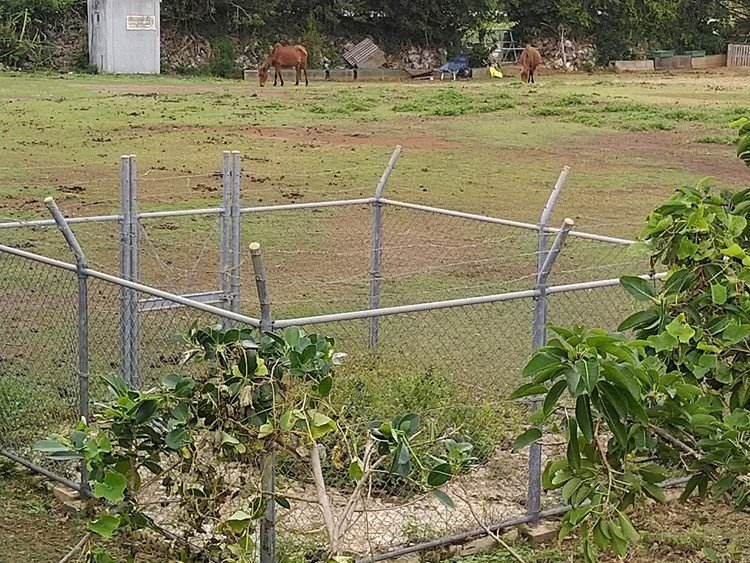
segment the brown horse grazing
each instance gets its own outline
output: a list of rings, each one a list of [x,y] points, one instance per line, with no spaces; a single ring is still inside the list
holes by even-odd
[[[523,82],[528,83],[535,83],[534,77],[536,68],[541,64],[542,60],[539,50],[529,45],[527,45],[524,49],[519,57],[519,62],[522,67],[521,76]]]
[[[304,71],[305,79],[305,85],[308,85],[307,67],[308,53],[305,47],[301,45],[287,46],[276,44],[272,52],[258,70],[258,74],[261,88],[268,81],[268,70],[272,65],[275,69],[274,86],[278,85],[276,80],[280,78],[281,86],[284,86],[283,76],[281,74],[281,68],[296,68],[296,85],[299,85],[302,71]]]

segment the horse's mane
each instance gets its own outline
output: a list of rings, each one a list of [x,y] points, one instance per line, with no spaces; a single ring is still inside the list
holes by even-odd
[[[268,70],[270,67],[272,63],[273,57],[273,52],[267,56],[265,60],[260,67],[261,70]]]

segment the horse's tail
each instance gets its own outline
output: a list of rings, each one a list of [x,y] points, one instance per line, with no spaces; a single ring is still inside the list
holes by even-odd
[[[296,48],[301,51],[304,56],[308,56],[308,52],[306,48],[302,45],[297,45]]]

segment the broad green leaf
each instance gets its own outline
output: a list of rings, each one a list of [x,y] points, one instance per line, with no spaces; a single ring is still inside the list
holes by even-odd
[[[178,427],[168,433],[165,438],[165,443],[166,447],[177,452],[185,445],[192,441],[190,434],[182,427]]]
[[[429,473],[427,479],[427,485],[431,487],[440,487],[449,481],[452,476],[452,470],[450,464],[446,463],[442,463],[432,468]]]
[[[259,427],[258,434],[258,439],[262,439],[270,435],[274,432],[274,428],[272,424],[268,422],[266,422]]]
[[[331,376],[327,376],[322,379],[318,385],[318,392],[321,396],[325,396],[329,395],[332,389],[333,383],[333,379]]]
[[[578,477],[572,477],[563,487],[561,491],[561,496],[565,502],[570,503],[573,496],[576,491],[582,483],[582,480]]]
[[[432,493],[442,504],[451,509],[455,508],[455,504],[451,498],[451,497],[442,491],[438,490],[434,490]]]
[[[508,397],[512,400],[521,398],[529,396],[538,395],[544,394],[548,392],[548,388],[543,385],[536,385],[532,383],[528,383],[523,385],[517,389]]]
[[[692,213],[688,220],[686,224],[686,228],[692,231],[697,232],[705,232],[709,230],[710,226],[704,216],[704,208],[699,207]]]
[[[581,360],[575,363],[575,369],[579,375],[583,383],[586,390],[590,393],[596,386],[599,376],[599,363],[597,358],[591,358],[585,361]]]
[[[100,516],[99,518],[87,524],[88,529],[105,538],[110,538],[118,528],[122,518],[118,515],[105,515]]]
[[[112,503],[116,503],[123,500],[126,487],[126,479],[124,475],[114,471],[105,471],[103,482],[95,482],[92,490],[95,497],[105,499]]]
[[[58,461],[72,460],[81,459],[81,457],[77,452],[73,451],[66,445],[56,440],[39,440],[34,446],[34,450],[42,452]]]
[[[685,343],[689,342],[695,334],[695,330],[685,321],[685,314],[681,314],[666,326],[666,331],[680,342]]]
[[[671,273],[665,282],[664,287],[664,292],[667,294],[671,294],[680,293],[689,289],[696,280],[696,276],[693,271],[686,269],[681,269]],[[688,239],[684,238],[681,240],[685,241]],[[686,258],[687,256],[681,257]]]
[[[570,520],[566,519],[562,522],[558,536],[558,541],[561,542],[568,536],[575,526]]]
[[[517,437],[513,444],[512,448],[514,452],[516,452],[525,447],[538,441],[542,437],[542,433],[540,429],[535,427],[527,430]]]
[[[280,506],[286,509],[291,509],[291,506],[288,499],[282,496],[276,495],[274,498],[275,502]]]
[[[712,300],[714,304],[719,305],[723,305],[727,300],[727,291],[725,286],[717,284],[711,285],[711,290]]]
[[[589,398],[587,395],[582,395],[577,398],[575,412],[578,425],[586,441],[591,442],[594,433],[591,414]]]
[[[363,478],[364,474],[364,467],[362,461],[357,457],[352,460],[349,466],[349,474],[356,482]]]
[[[554,356],[544,352],[536,352],[534,355],[524,368],[521,375],[528,376],[533,375],[546,368],[551,365],[559,363],[560,359]]]
[[[657,295],[653,282],[639,277],[631,276],[627,276],[620,278],[620,283],[625,290],[638,301],[654,301]]]
[[[742,248],[738,244],[734,243],[728,247],[721,250],[722,254],[734,258],[742,259],[745,258],[746,254]]]
[[[689,259],[695,255],[698,250],[698,245],[693,242],[686,236],[682,236],[676,254],[679,259],[684,260]]]
[[[296,419],[292,410],[283,413],[280,418],[279,425],[280,429],[284,431],[290,430],[295,427]]]
[[[738,324],[733,319],[727,326],[722,333],[722,338],[732,344],[740,342],[750,335],[750,325],[746,324]]]
[[[317,440],[336,429],[336,425],[334,421],[322,413],[315,411],[311,411],[308,417],[312,439]]]
[[[550,416],[557,406],[558,400],[564,391],[567,385],[567,381],[558,381],[549,391],[546,396],[543,405],[543,411],[545,418]]]
[[[649,497],[658,502],[663,503],[665,499],[664,493],[662,489],[656,485],[645,482],[642,484],[642,488],[645,494]]]
[[[283,330],[283,337],[287,345],[292,348],[296,348],[301,336],[300,329],[296,327],[291,327]]]
[[[626,540],[619,537],[613,533],[613,536],[610,540],[610,544],[613,552],[620,557],[625,557],[627,554],[627,544]],[[610,522],[610,528],[614,531],[619,529],[614,522]]]
[[[579,469],[581,464],[577,426],[576,420],[573,418],[569,418],[568,423],[569,430],[568,435],[568,442],[566,454],[567,459],[570,466],[576,469]]]
[[[647,340],[650,346],[655,349],[656,352],[662,352],[672,350],[677,347],[679,343],[676,337],[667,332],[664,332],[658,335],[648,337]]]
[[[618,517],[620,528],[625,536],[625,539],[633,541],[639,540],[640,536],[633,526],[629,518],[622,512],[618,510]]]
[[[156,412],[159,406],[159,399],[145,399],[139,403],[134,415],[135,422],[138,424],[143,424],[152,418]]]

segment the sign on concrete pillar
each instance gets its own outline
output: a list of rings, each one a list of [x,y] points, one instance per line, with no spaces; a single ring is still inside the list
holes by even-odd
[[[88,19],[89,53],[90,63],[103,73],[140,74],[160,74],[160,0],[88,0]]]

